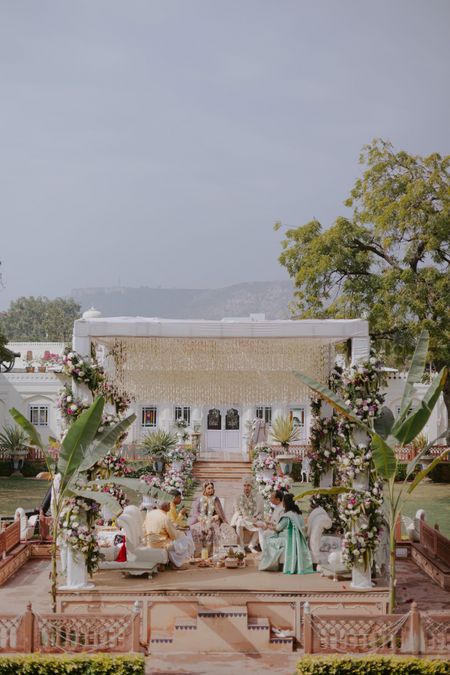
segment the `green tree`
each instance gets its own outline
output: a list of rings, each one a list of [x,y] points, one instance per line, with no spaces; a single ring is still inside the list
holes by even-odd
[[[449,172],[450,156],[442,157],[436,153],[423,157],[395,151],[390,143],[377,139],[362,150],[360,162],[364,167],[362,177],[357,180],[345,205],[353,210],[351,217],[338,217],[332,226],[326,229],[316,220],[299,227],[286,230],[279,259],[295,283],[296,306],[294,312],[296,318],[343,318],[368,317],[371,336],[377,347],[383,347],[391,364],[404,366],[413,353],[415,339],[424,328],[430,332],[428,363],[437,371],[450,361],[450,315],[448,310],[450,298],[450,177]],[[444,399],[450,419],[450,380],[446,380]],[[277,222],[275,230],[282,226]]]
[[[70,341],[72,334],[74,320],[80,317],[80,305],[71,298],[58,298],[51,300],[46,297],[22,297],[10,303],[9,309],[0,316],[0,329],[9,340],[52,341]]]

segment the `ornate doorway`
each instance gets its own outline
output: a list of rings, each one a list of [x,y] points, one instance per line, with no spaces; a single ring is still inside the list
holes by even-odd
[[[239,451],[241,443],[240,422],[240,410],[233,406],[209,407],[206,412],[206,443],[208,451]]]

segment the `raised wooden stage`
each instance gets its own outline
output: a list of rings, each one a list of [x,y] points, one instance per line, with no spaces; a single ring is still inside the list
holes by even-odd
[[[350,588],[350,582],[334,582],[317,574],[298,576],[258,571],[252,559],[244,569],[202,568],[193,567],[186,570],[161,572],[152,579],[124,577],[117,571],[102,571],[94,574],[95,589],[83,591],[58,591],[58,612],[105,613],[129,612],[135,603],[142,609],[142,641],[153,652],[254,652],[287,651],[303,645],[303,614],[305,601],[309,603],[314,614],[341,614],[378,615],[387,613],[388,590],[384,584],[367,591],[356,591]]]

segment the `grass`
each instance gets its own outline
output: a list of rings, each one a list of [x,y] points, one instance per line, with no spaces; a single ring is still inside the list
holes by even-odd
[[[39,508],[50,484],[47,480],[37,480],[33,478],[7,477],[9,478],[0,478],[0,516],[2,517],[14,515],[15,510],[18,506],[27,509]]]
[[[426,520],[432,526],[438,523],[441,533],[450,538],[450,484],[436,483],[426,480],[416,488],[412,494],[408,496],[407,502],[403,511],[405,516],[413,517],[418,509],[424,509],[426,513]],[[294,483],[293,490],[294,494],[296,495],[313,486],[309,484]],[[307,513],[309,510],[309,496],[300,501],[300,507],[303,512]]]

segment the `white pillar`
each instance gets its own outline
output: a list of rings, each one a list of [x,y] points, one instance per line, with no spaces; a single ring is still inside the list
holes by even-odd
[[[365,337],[355,337],[351,339],[351,361],[352,365],[362,361],[366,361],[370,355],[370,340],[369,335]]]
[[[241,440],[242,438],[241,447],[242,455],[245,460],[248,459],[248,449],[249,437],[251,433],[249,428],[249,423],[253,422],[255,415],[255,407],[248,405],[242,405],[241,422]]]

